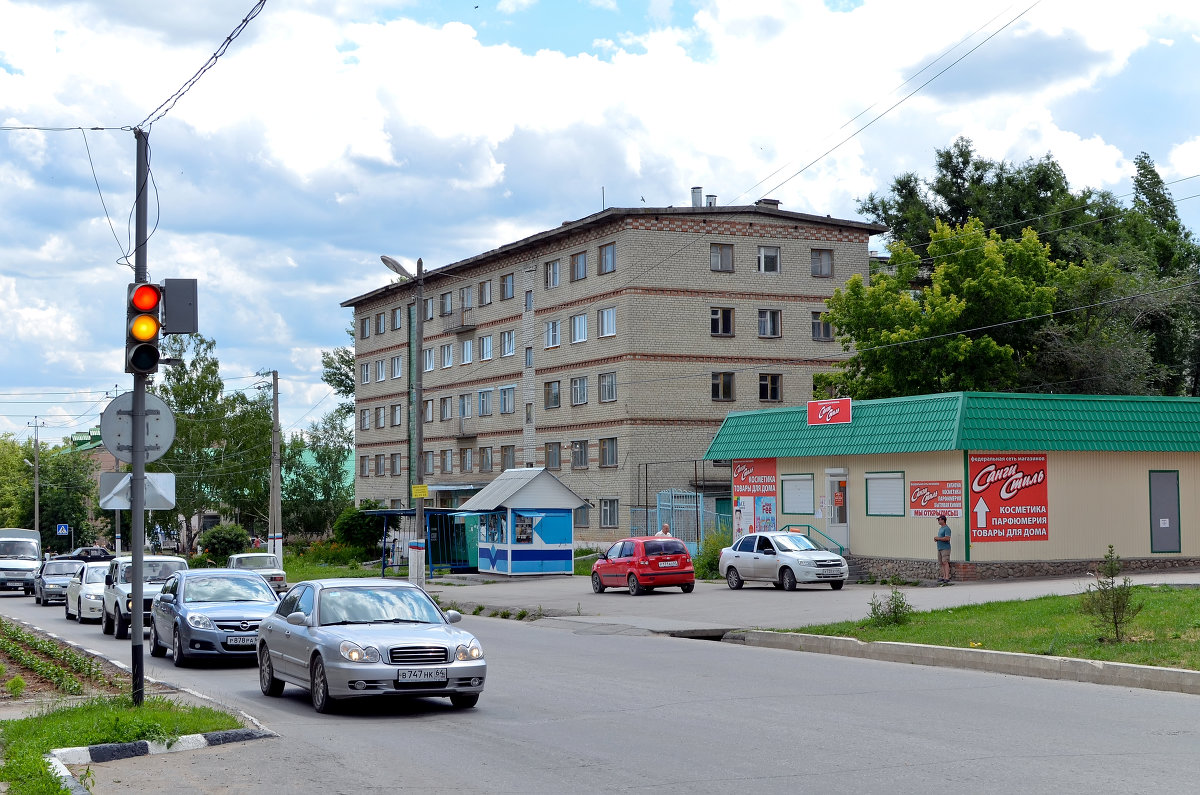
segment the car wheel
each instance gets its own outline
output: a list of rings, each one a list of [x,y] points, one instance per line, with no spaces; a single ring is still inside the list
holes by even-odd
[[[186,656],[184,652],[182,641],[178,628],[174,628],[172,634],[172,646],[173,662],[176,667],[185,667],[187,663]]]
[[[607,587],[603,585],[600,577],[597,573],[593,572],[591,576],[591,582],[593,590],[596,594],[604,593]]]
[[[318,656],[313,659],[310,676],[310,696],[315,711],[324,714],[334,711],[335,699],[330,696],[325,668],[322,658]]]
[[[772,581],[771,584],[774,588],[778,590],[783,588],[783,586],[782,582],[778,581]]]
[[[692,583],[688,583],[681,585],[681,591],[686,594],[693,592],[695,586],[694,582]]]
[[[107,611],[104,609],[102,619],[102,633],[108,635],[114,634],[114,623]]]
[[[277,697],[282,694],[284,687],[284,682],[274,677],[273,668],[268,647],[263,644],[258,653],[260,690],[265,696]]]
[[[726,580],[729,588],[734,590],[743,588],[744,582],[736,568],[731,566],[728,569],[726,573]]]
[[[479,697],[478,693],[462,694],[450,696],[450,701],[455,708],[461,709],[472,708],[478,703]]]
[[[843,580],[836,580],[830,582],[832,590],[839,590],[843,588],[844,582]]]
[[[631,573],[628,577],[628,591],[633,596],[638,596],[644,593],[645,589],[639,583],[635,575]]]
[[[166,646],[162,644],[157,632],[156,625],[152,622],[150,633],[150,656],[160,658],[165,657],[167,650]]]
[[[114,636],[118,639],[130,639],[130,619],[122,616],[118,611],[115,617],[115,629]]]
[[[35,590],[34,595],[35,600],[35,604],[40,606],[44,606],[44,603],[40,593]]]
[[[787,591],[794,591],[797,584],[795,574],[789,567],[785,567],[781,572],[780,577],[783,589]]]
[[[64,600],[64,605],[65,619],[69,621],[72,620],[72,614],[69,608],[69,600]]]

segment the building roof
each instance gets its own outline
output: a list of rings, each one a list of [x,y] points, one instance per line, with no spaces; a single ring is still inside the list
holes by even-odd
[[[874,454],[961,450],[1034,451],[1123,451],[1200,452],[1200,399],[1175,397],[958,392],[853,402],[851,423],[808,426],[806,406],[732,413],[727,416],[704,457],[708,460]]]
[[[510,508],[575,509],[587,503],[544,468],[515,468],[506,470],[460,506],[458,511],[492,511],[502,507]]]
[[[611,223],[630,216],[700,215],[705,216],[753,213],[772,217],[785,222],[799,222],[856,229],[869,235],[879,234],[887,230],[886,226],[875,223],[780,210],[774,200],[761,200],[753,205],[737,206],[707,206],[608,208],[575,221],[565,222],[561,225],[440,268],[425,271],[423,275],[425,284],[435,283],[443,277],[453,276],[458,272],[498,256],[508,255],[526,248],[540,246],[553,239],[568,236],[575,232]],[[342,302],[341,307],[352,307],[395,292],[404,292],[415,289],[415,280],[402,278],[384,286]]]

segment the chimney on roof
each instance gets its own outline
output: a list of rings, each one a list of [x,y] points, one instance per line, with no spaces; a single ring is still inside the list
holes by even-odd
[[[702,206],[702,201],[703,187],[691,187],[691,207],[698,208]]]
[[[763,198],[758,200],[755,202],[756,206],[775,208],[776,210],[780,205],[780,200]]]
[[[705,197],[705,206],[710,207],[717,207],[717,196],[714,194],[707,194]]]

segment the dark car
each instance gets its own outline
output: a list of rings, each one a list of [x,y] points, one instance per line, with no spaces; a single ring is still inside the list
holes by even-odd
[[[54,556],[53,559],[60,560],[102,561],[114,558],[114,553],[107,549],[101,546],[87,546],[76,548],[70,552],[63,554]]]
[[[628,588],[630,594],[635,596],[659,587],[680,587],[684,593],[692,593],[695,583],[694,567],[687,546],[681,541],[669,536],[629,537],[616,542],[594,562],[591,577],[593,591],[602,593],[609,587]]]
[[[36,604],[47,605],[52,601],[65,600],[67,584],[73,575],[84,566],[84,561],[74,560],[52,559],[42,563],[35,576],[33,589]]]
[[[150,654],[156,657],[165,656],[169,643],[176,666],[184,666],[190,658],[215,657],[255,659],[257,632],[261,621],[276,609],[278,597],[265,578],[255,572],[226,569],[192,569],[174,572],[167,580],[161,592],[154,597],[151,608],[150,637]]]

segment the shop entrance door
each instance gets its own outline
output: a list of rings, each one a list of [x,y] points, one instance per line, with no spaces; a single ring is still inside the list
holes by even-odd
[[[848,473],[846,469],[826,469],[825,507],[827,519],[826,524],[826,534],[834,541],[849,549],[848,502]]]

